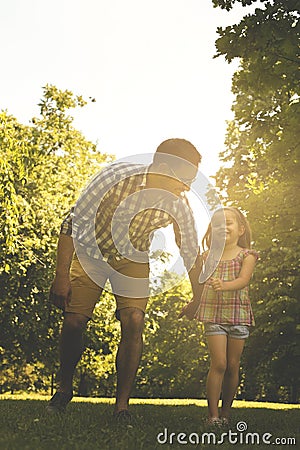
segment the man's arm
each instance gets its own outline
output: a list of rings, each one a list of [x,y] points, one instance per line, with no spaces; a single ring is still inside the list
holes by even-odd
[[[203,260],[200,254],[199,248],[194,262],[191,268],[190,264],[191,260],[191,255],[195,254],[198,244],[197,232],[195,227],[193,214],[188,202],[187,198],[185,198],[185,205],[182,204],[177,213],[177,220],[173,222],[173,226],[176,243],[179,248],[188,272],[193,294],[192,300],[184,307],[179,315],[179,319],[185,315],[191,320],[194,318],[195,313],[199,306],[204,285],[199,283],[199,278],[202,268]],[[182,226],[180,231],[179,222]]]
[[[193,266],[188,273],[192,289],[194,299],[198,299],[200,302],[200,296],[201,298],[203,288],[201,284],[199,284],[199,277],[201,272],[202,266],[202,258],[198,252],[195,262]]]
[[[181,318],[185,316],[190,320],[192,320],[199,306],[203,290],[204,284],[199,284],[199,278],[202,267],[202,262],[203,264],[202,258],[198,252],[198,254],[194,265],[189,272],[189,277],[193,293],[193,297],[191,301],[183,308],[178,317]]]
[[[73,239],[70,235],[64,234],[60,234],[58,242],[57,253],[56,274],[50,289],[50,299],[58,308],[64,309],[66,305],[68,305],[71,299],[71,287],[69,273],[73,255],[74,249]]]

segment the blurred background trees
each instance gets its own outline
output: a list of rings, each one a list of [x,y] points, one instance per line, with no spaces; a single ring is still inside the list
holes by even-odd
[[[299,40],[299,2],[295,0],[278,1],[226,0],[213,0],[214,6],[231,10],[237,3],[258,5],[254,13],[246,15],[240,23],[218,30],[219,36],[216,42],[217,57],[225,57],[229,63],[239,57],[240,65],[233,79],[232,88],[235,98],[233,106],[234,118],[228,125],[225,149],[220,155],[222,165],[215,177],[217,188],[225,204],[233,204],[246,211],[253,231],[254,246],[261,254],[251,286],[251,296],[257,323],[247,344],[242,363],[239,398],[295,402],[299,399],[299,295],[300,291],[299,266],[299,161]],[[21,124],[6,112],[0,113],[0,214],[0,280],[1,286],[0,343],[1,365],[0,384],[2,391],[23,389],[49,392],[54,383],[58,360],[57,341],[61,316],[48,302],[48,288],[54,272],[57,237],[61,221],[89,178],[113,157],[103,154],[73,127],[70,109],[86,104],[83,98],[49,85],[45,87],[40,105],[40,115],[27,126]],[[176,318],[191,294],[189,283],[185,281],[164,294],[154,295],[150,302],[145,329],[145,347],[134,395],[148,397],[205,397],[205,379],[208,368],[208,353],[203,337],[201,324]],[[106,293],[102,298],[86,336],[87,349],[78,367],[75,385],[80,395],[113,396],[115,381],[114,359],[119,337],[119,325],[114,319],[114,302],[110,293]]]
[[[71,108],[84,106],[85,102],[81,97],[76,97],[69,91],[59,91],[55,86],[45,86],[40,106],[40,118],[33,118],[30,125],[24,126],[6,112],[1,112],[0,119],[0,178],[0,211],[1,215],[0,232],[0,255],[1,311],[0,318],[2,371],[3,380],[9,379],[8,373],[14,373],[12,383],[17,383],[17,372],[26,371],[29,365],[40,363],[45,373],[50,374],[57,359],[56,345],[59,328],[59,315],[47,302],[48,291],[55,265],[56,243],[61,221],[91,175],[101,169],[103,164],[110,161],[112,157],[100,154],[95,145],[85,139],[83,135],[72,127],[72,118],[68,112]]]
[[[232,88],[236,100],[233,105],[234,119],[228,125],[225,150],[220,156],[223,165],[216,175],[216,183],[226,202],[240,207],[247,212],[254,236],[254,245],[261,253],[261,259],[257,265],[252,286],[252,296],[257,325],[248,344],[245,355],[245,395],[251,397],[255,394],[262,398],[276,399],[284,392],[287,399],[296,402],[299,395],[299,377],[300,357],[299,337],[300,329],[299,228],[300,219],[299,196],[300,111],[299,60],[299,2],[292,0],[282,1],[263,1],[262,7],[255,10],[255,14],[245,16],[240,23],[218,31],[220,36],[216,43],[218,56],[223,55],[229,62],[236,57],[240,58],[240,66],[233,79]],[[235,1],[214,1],[215,5],[229,9],[234,6]],[[243,0],[243,5],[256,2]]]

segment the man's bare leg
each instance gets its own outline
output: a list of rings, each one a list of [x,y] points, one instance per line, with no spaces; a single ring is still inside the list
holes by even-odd
[[[71,393],[72,389],[73,377],[76,366],[79,361],[84,350],[83,341],[83,335],[88,319],[87,317],[80,314],[70,313],[66,313],[60,337],[60,372],[59,391],[67,393]]]
[[[65,410],[67,405],[71,400],[73,396],[72,387],[74,371],[84,349],[83,346],[83,332],[85,329],[88,318],[80,314],[66,313],[60,337],[60,379],[57,391],[51,399],[46,408],[47,412],[52,413],[63,413]]]
[[[117,376],[117,388],[115,412],[117,412],[128,409],[129,399],[132,388],[140,361],[142,352],[143,344],[142,334],[144,326],[144,312],[134,307],[129,307],[120,310],[121,332],[121,340],[120,342],[116,360]]]

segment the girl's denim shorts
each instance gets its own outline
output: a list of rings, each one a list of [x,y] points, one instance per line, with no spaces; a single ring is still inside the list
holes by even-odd
[[[249,326],[245,325],[218,324],[214,323],[205,323],[204,326],[205,335],[207,336],[218,335],[225,335],[231,338],[240,339],[245,339],[249,337]]]

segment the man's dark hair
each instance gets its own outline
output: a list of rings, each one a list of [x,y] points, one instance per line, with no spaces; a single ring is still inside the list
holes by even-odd
[[[158,164],[164,162],[168,162],[166,157],[163,155],[171,155],[180,158],[189,162],[196,166],[201,162],[201,155],[192,143],[184,139],[177,138],[173,138],[164,141],[159,145],[154,155],[153,162]]]

